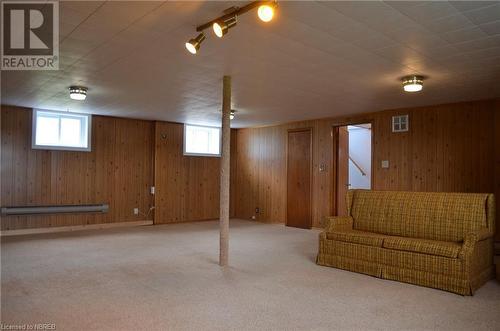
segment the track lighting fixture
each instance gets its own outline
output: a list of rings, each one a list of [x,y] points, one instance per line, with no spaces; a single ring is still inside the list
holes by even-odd
[[[186,42],[185,46],[189,52],[193,54],[197,54],[197,53],[200,48],[201,43],[205,40],[206,37],[205,36],[203,32],[202,32],[195,38],[191,39],[187,42]]]
[[[259,6],[258,11],[258,16],[261,21],[265,22],[269,22],[273,19],[275,10],[276,6],[277,8],[277,3],[275,2],[269,2],[263,4]]]
[[[212,27],[214,32],[217,37],[221,38],[226,34],[227,34],[228,30],[236,25],[237,21],[237,17],[235,16],[223,21],[221,20],[214,22]]]
[[[237,17],[246,13],[258,7],[258,17],[264,22],[268,22],[273,19],[277,5],[277,1],[253,1],[241,7],[231,7],[225,10],[223,15],[210,21],[196,27],[196,32],[201,32],[211,27],[217,37],[221,38],[228,33],[229,29],[235,26],[237,22]],[[189,52],[196,54],[200,47],[201,42],[206,38],[202,33],[195,38],[188,41],[185,45]]]
[[[417,92],[422,90],[423,86],[423,82],[424,78],[422,76],[412,75],[411,76],[407,76],[403,77],[403,88],[405,92]]]

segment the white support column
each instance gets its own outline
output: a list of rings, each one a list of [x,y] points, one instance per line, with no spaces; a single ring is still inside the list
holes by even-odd
[[[220,266],[226,266],[228,262],[229,234],[229,220],[230,198],[230,123],[231,101],[231,76],[223,76],[223,91],[222,114],[222,153],[220,165],[220,253],[219,262]]]

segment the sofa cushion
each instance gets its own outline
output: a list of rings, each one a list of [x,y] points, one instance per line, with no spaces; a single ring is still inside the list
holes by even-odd
[[[462,246],[461,244],[452,242],[448,242],[429,240],[417,239],[413,238],[393,237],[386,237],[383,242],[383,247],[386,248],[396,250],[413,252],[426,254],[446,257],[453,258],[457,258]]]
[[[380,247],[382,247],[384,236],[377,234],[368,232],[353,230],[347,231],[340,231],[328,232],[326,235],[328,239],[351,243],[366,245]]]
[[[444,241],[458,242],[463,241],[466,234],[488,226],[487,221],[487,204],[488,194],[455,193],[417,192],[397,192],[385,191],[351,190],[348,199],[349,211],[354,220],[353,227],[357,230],[396,236]]]

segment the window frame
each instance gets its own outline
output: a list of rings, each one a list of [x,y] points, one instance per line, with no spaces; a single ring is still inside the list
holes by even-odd
[[[32,113],[32,149],[41,150],[49,150],[70,151],[91,152],[92,122],[92,115],[90,114],[70,112],[47,110],[39,109],[34,109]],[[87,119],[87,147],[78,147],[55,145],[40,145],[36,144],[36,132],[38,115],[39,111],[41,113],[49,113],[57,115],[59,122],[64,115],[70,117],[74,115],[88,118]]]
[[[222,153],[222,132],[221,127],[204,125],[190,124],[185,123],[184,125],[183,136],[183,154],[184,156],[205,157],[216,157],[220,158]],[[193,127],[197,127],[214,129],[218,129],[219,133],[219,153],[217,154],[203,153],[192,153],[186,152],[186,127],[188,126]]]

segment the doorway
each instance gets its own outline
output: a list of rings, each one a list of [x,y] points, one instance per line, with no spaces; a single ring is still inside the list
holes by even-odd
[[[287,146],[287,211],[286,226],[310,229],[312,225],[312,206],[311,202],[312,182],[312,128],[296,129],[288,131]]]
[[[334,190],[333,215],[343,216],[347,215],[346,194],[349,189],[371,189],[372,185],[372,127],[371,123],[364,123],[334,127],[333,142],[334,168]]]

